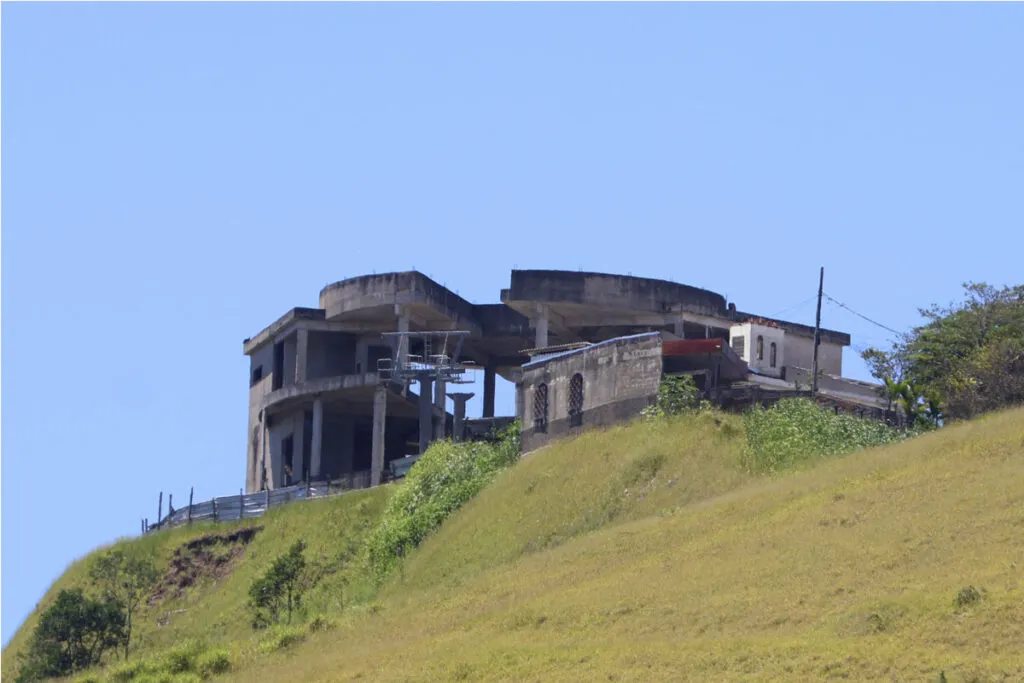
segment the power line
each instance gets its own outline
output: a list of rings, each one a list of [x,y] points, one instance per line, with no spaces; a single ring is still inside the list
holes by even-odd
[[[854,310],[848,306],[832,297],[826,293],[824,296],[831,302],[845,309],[871,323],[898,336],[898,337],[903,335],[899,332],[868,317]]]
[[[805,300],[774,313],[769,316],[773,318],[788,312],[792,311],[801,307],[815,300],[817,295],[815,294]]]

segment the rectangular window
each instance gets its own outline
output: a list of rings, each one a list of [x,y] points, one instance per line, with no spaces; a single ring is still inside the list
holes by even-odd
[[[262,364],[253,369],[251,375],[251,382],[250,387],[256,384],[263,378],[263,371]]]
[[[737,335],[732,338],[731,343],[732,349],[738,356],[743,357],[745,349],[745,337],[741,335]]]

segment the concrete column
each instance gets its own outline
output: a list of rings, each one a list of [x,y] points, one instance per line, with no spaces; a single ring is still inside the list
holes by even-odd
[[[396,314],[398,315],[397,324],[397,331],[401,333],[409,333],[410,318],[406,309],[402,306],[396,306]],[[408,339],[406,338],[400,349],[399,358],[403,366],[408,353]]]
[[[434,438],[439,440],[444,438],[445,434],[446,418],[446,382],[442,380],[438,380],[435,385],[434,392],[435,420]]]
[[[525,423],[524,408],[523,386],[521,382],[517,382],[515,386],[515,403],[516,417],[522,424],[522,428],[525,429],[526,427]]]
[[[373,413],[371,465],[371,486],[376,486],[380,484],[384,464],[385,448],[385,430],[387,399],[387,388],[380,384],[375,390]]]
[[[710,338],[711,336],[711,329],[709,325],[705,325],[705,338]]]
[[[368,353],[369,341],[364,338],[359,338],[356,343],[356,352],[355,361],[357,370],[357,374],[362,373],[375,372],[377,368],[368,368]]]
[[[548,311],[546,306],[537,306],[535,318],[531,321],[535,329],[536,334],[535,341],[535,348],[542,348],[548,346]]]
[[[432,378],[420,378],[419,413],[419,454],[423,454],[429,446],[432,439],[433,431],[433,425]]]
[[[296,332],[295,378],[295,383],[298,384],[306,381],[307,371],[308,343],[308,329],[300,327]]]
[[[685,339],[685,335],[684,320],[680,319],[674,323],[674,331],[675,335],[681,339]]]
[[[269,469],[267,461],[269,452],[269,446],[270,430],[266,423],[266,417],[264,414],[262,417],[260,451],[261,449],[259,480],[259,487],[271,488],[270,478],[268,473]]]
[[[494,417],[495,407],[495,385],[496,371],[493,366],[485,366],[484,373],[483,418]]]
[[[321,473],[321,459],[322,443],[323,421],[323,405],[322,400],[319,396],[314,399],[313,407],[310,475],[311,479],[318,479]]]
[[[453,400],[454,406],[453,410],[454,416],[453,437],[453,441],[460,442],[463,438],[464,421],[466,410],[466,402],[475,395],[474,393],[460,392],[454,392],[448,395]]]

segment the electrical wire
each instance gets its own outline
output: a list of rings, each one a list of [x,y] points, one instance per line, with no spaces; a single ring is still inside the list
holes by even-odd
[[[847,310],[870,323],[889,332],[898,336],[902,336],[903,334],[866,316],[854,310],[848,306],[832,297],[826,293],[822,295],[831,302]]]
[[[788,307],[768,316],[774,318],[785,313],[792,311],[801,307],[815,300],[817,295],[816,294],[803,301]]]

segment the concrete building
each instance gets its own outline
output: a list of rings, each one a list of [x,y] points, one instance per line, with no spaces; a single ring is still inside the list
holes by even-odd
[[[686,365],[688,356],[664,356],[665,343],[682,340],[729,340],[718,371],[734,372],[737,358],[761,381],[793,382],[812,363],[813,327],[746,314],[714,292],[666,281],[611,274],[539,270],[513,270],[509,287],[500,291],[500,303],[475,305],[416,271],[359,276],[328,285],[320,292],[318,308],[293,308],[242,345],[251,362],[246,490],[274,489],[307,480],[348,479],[353,487],[379,484],[391,461],[420,452],[419,386],[379,381],[378,364],[395,356],[383,334],[460,331],[460,359],[484,373],[483,413],[479,422],[470,417],[455,436],[480,432],[480,425],[493,423],[496,377],[517,384],[517,417],[535,411],[536,372],[549,372],[547,438],[587,415],[586,424],[603,424],[633,413],[655,393],[666,363]],[[842,348],[850,344],[849,334],[822,329],[818,363],[827,376],[842,377]],[[453,434],[455,404],[449,405],[448,389],[441,381],[433,389],[430,432],[435,438]],[[425,356],[436,351],[414,341],[399,353]],[[524,419],[524,433],[535,428]]]

